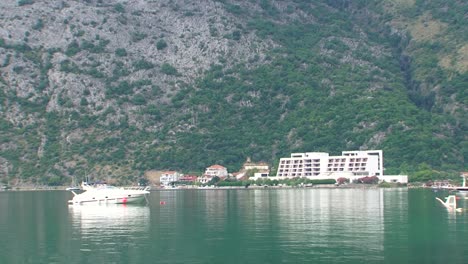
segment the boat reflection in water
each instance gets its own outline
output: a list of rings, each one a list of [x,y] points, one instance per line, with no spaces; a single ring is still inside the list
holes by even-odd
[[[83,206],[75,205],[69,207],[69,214],[71,219],[73,240],[79,242],[80,251],[86,251],[98,253],[119,253],[122,249],[122,241],[127,245],[135,243],[148,233],[150,225],[150,210],[148,206],[140,205],[124,205],[120,204],[98,205],[88,205]]]

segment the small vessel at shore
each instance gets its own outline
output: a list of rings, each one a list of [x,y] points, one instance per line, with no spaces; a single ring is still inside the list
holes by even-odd
[[[94,204],[122,204],[139,203],[146,199],[146,195],[149,194],[149,186],[145,187],[140,186],[132,187],[117,187],[105,184],[93,185],[88,184],[87,182],[83,182],[81,186],[84,192],[79,194],[73,191],[72,192],[74,195],[73,199],[67,202],[71,205]]]
[[[74,186],[76,187],[69,187],[65,189],[68,191],[77,191],[81,190],[81,188],[79,187]]]

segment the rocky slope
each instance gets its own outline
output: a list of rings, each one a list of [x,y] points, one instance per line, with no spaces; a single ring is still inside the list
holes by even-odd
[[[95,177],[133,181],[148,169],[174,169],[199,172],[213,163],[222,163],[234,171],[247,156],[273,163],[291,151],[329,151],[334,153],[344,149],[382,148],[387,155],[388,168],[394,172],[407,171],[462,170],[466,153],[466,112],[467,44],[463,17],[449,13],[454,7],[464,11],[467,5],[459,1],[420,3],[399,0],[368,3],[361,1],[221,1],[159,0],[105,1],[95,0],[79,1],[5,0],[0,3],[0,125],[2,132],[0,147],[1,178],[3,182],[21,181],[57,184],[67,183],[71,176],[92,173]]]

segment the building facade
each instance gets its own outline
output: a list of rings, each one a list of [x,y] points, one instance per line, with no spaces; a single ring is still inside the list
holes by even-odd
[[[178,181],[182,175],[179,173],[175,171],[165,171],[161,174],[160,178],[160,181],[161,185],[165,186],[169,186],[170,185],[174,182]]]
[[[205,176],[212,177],[219,176],[217,177],[223,178],[228,176],[228,173],[227,168],[224,167],[220,165],[213,165],[205,169]]]
[[[343,151],[341,156],[331,156],[327,153],[321,152],[292,153],[290,158],[281,158],[279,162],[277,173],[277,177],[288,178],[299,177],[318,178],[316,179],[328,178],[347,177],[349,178],[369,176],[375,176],[379,177],[383,175],[383,154],[382,150],[370,150],[368,151]]]

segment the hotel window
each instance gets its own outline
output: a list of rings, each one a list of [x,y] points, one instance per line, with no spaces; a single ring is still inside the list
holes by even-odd
[[[355,164],[351,163],[350,162],[349,167],[353,167],[353,165]]]
[[[357,157],[356,162],[360,162],[361,160],[362,159],[358,158]]]
[[[344,167],[345,165],[346,164],[342,163],[341,162],[340,167]]]
[[[341,162],[345,162],[346,160],[347,159],[343,158],[342,157]]]
[[[343,168],[339,168],[339,171],[343,171]]]
[[[356,159],[352,158],[351,157],[350,162],[354,162],[355,160]]]
[[[328,168],[327,171],[331,171],[331,168]]]

